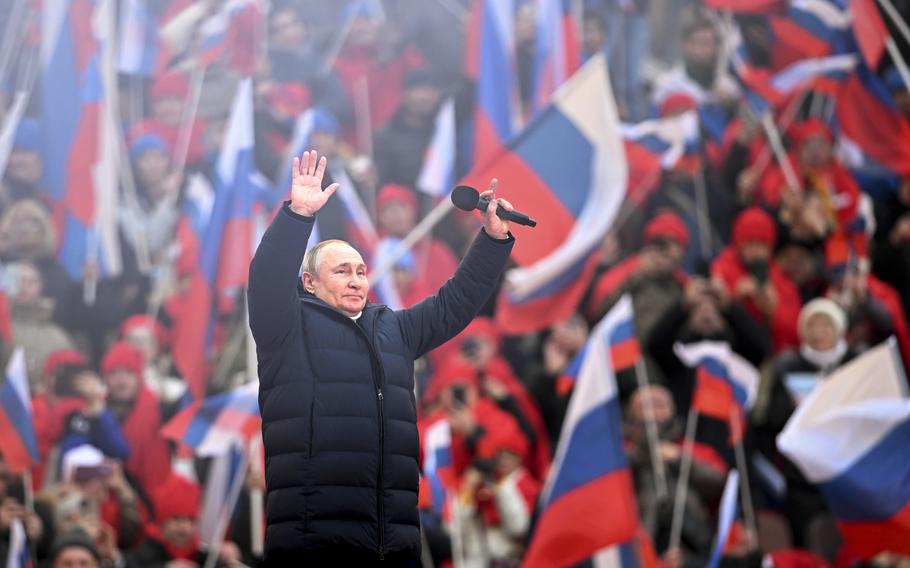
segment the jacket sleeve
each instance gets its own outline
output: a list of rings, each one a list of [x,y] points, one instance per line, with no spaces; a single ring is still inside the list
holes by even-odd
[[[404,340],[416,358],[454,337],[468,325],[492,294],[505,267],[515,240],[511,235],[505,240],[498,240],[491,237],[482,230],[451,278],[442,286],[436,294],[427,298],[410,308],[396,312]]]
[[[285,202],[266,231],[251,262],[249,274],[248,299],[250,326],[257,346],[265,347],[281,340],[290,332],[295,321],[295,307],[298,301],[297,286],[299,271],[306,249],[306,245],[316,219],[295,214],[289,208],[289,202]]]

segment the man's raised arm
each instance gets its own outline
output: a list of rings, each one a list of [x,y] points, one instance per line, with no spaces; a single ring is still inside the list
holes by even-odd
[[[484,228],[475,240],[454,274],[434,296],[430,296],[409,309],[398,312],[403,334],[416,358],[449,340],[465,328],[477,314],[493,293],[506,265],[515,241],[509,232],[509,222],[496,217],[496,208],[501,207],[507,210],[514,209],[508,201],[494,198],[497,181],[493,179],[489,187],[481,196],[490,199],[491,205],[484,214]]]
[[[251,331],[258,346],[264,347],[285,338],[296,320],[298,274],[315,220],[314,216],[337,189],[338,184],[333,184],[323,191],[321,185],[326,166],[326,157],[317,160],[316,152],[306,152],[300,159],[294,158],[291,193],[291,198],[280,210],[264,235],[250,265],[248,293],[248,301]]]

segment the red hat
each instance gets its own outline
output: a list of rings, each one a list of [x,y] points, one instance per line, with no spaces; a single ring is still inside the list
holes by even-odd
[[[377,197],[377,210],[380,210],[391,202],[403,203],[415,209],[418,207],[416,196],[413,191],[404,186],[396,184],[385,184],[380,190]]]
[[[687,247],[689,240],[689,233],[688,229],[682,220],[675,213],[668,211],[664,211],[653,218],[646,226],[644,232],[645,241],[650,242],[655,239],[661,238],[670,239],[680,244],[683,248]]]
[[[141,351],[129,344],[121,341],[113,345],[110,350],[106,353],[102,361],[102,373],[106,375],[114,371],[124,369],[128,370],[137,376],[141,376],[145,365],[144,357]]]
[[[763,210],[759,208],[753,207],[745,210],[738,215],[734,223],[733,232],[733,245],[738,246],[749,241],[757,241],[765,243],[772,248],[775,244],[776,240],[776,227],[773,219]]]
[[[124,337],[134,330],[142,328],[151,328],[159,347],[163,347],[167,345],[169,339],[167,331],[161,323],[153,317],[143,314],[137,314],[126,319],[121,326],[121,336]]]
[[[833,135],[829,126],[823,120],[812,118],[793,124],[788,130],[789,137],[795,147],[800,148],[809,140],[816,137],[823,137],[828,143],[833,143]]]
[[[306,110],[311,105],[311,97],[309,89],[301,83],[297,82],[291,82],[287,83],[281,83],[272,88],[265,96],[266,103],[273,109],[283,116],[297,116]]]
[[[199,509],[200,491],[198,485],[181,476],[171,473],[168,478],[155,489],[152,498],[155,511],[155,519],[157,523],[161,524],[171,519],[181,517],[188,517],[194,520],[198,517]]]
[[[185,74],[181,72],[172,71],[164,74],[156,78],[151,90],[151,97],[154,102],[164,98],[177,98],[183,100],[187,98],[189,91],[189,82]]]
[[[488,317],[476,317],[458,336],[459,340],[481,336],[488,338],[495,344],[497,349],[501,346],[501,335],[499,330],[492,319]]]
[[[55,374],[60,366],[65,365],[88,365],[87,357],[80,352],[72,349],[60,349],[53,352],[46,358],[43,373],[46,379]]]
[[[456,356],[448,359],[431,377],[423,397],[425,405],[434,402],[440,395],[444,391],[452,386],[461,384],[478,388],[479,382],[476,369],[465,361]]]
[[[776,568],[829,568],[830,564],[825,560],[818,556],[806,550],[798,549],[785,549],[769,553],[770,565]]]
[[[698,102],[689,94],[682,92],[674,92],[666,96],[660,105],[659,112],[662,117],[666,117],[675,114],[698,109]]]
[[[479,440],[476,452],[479,457],[488,459],[495,458],[500,451],[507,451],[523,458],[527,455],[529,448],[529,444],[527,439],[513,421],[502,421],[496,423],[496,427],[490,430]]]

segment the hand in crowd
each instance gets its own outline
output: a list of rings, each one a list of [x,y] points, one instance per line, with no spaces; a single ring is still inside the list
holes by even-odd
[[[891,231],[889,237],[891,243],[895,246],[900,246],[910,242],[910,213],[906,213],[898,219]]]
[[[40,539],[44,532],[44,527],[40,517],[33,512],[27,511],[25,507],[15,499],[7,497],[0,504],[0,533],[7,533],[14,521],[18,519],[22,521],[28,538],[33,541]]]
[[[484,393],[491,398],[495,400],[501,400],[509,396],[509,391],[502,382],[494,377],[488,376],[483,379],[482,388]]]
[[[176,559],[169,562],[165,564],[165,568],[199,568],[199,565],[195,562],[187,560],[180,559]]]

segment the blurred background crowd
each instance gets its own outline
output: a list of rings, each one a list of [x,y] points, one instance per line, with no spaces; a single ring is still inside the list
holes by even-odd
[[[558,319],[542,312],[523,331],[503,322],[495,297],[462,335],[420,360],[416,379],[424,462],[421,501],[426,566],[517,566],[533,538],[539,500],[571,396],[572,366],[597,322],[623,297],[631,298],[641,364],[615,372],[625,449],[640,520],[638,566],[707,566],[725,482],[742,449],[752,516],[735,521],[719,563],[728,566],[908,566],[908,549],[862,553],[845,542],[825,496],[774,443],[803,397],[827,374],[893,336],[903,361],[910,361],[910,82],[907,0],[887,2],[894,12],[857,0],[500,0],[43,0],[6,0],[0,4],[0,353],[5,371],[0,470],[0,555],[52,566],[254,566],[261,562],[262,457],[254,440],[234,469],[194,447],[188,428],[206,397],[235,395],[256,376],[246,317],[244,281],[255,238],[287,193],[290,156],[309,147],[328,157],[328,176],[343,187],[318,216],[318,237],[349,239],[375,268],[484,156],[484,108],[508,100],[515,135],[542,110],[541,41],[556,17],[576,66],[604,54],[613,95],[596,102],[615,109],[623,130],[629,182],[620,212],[576,280],[581,294],[562,300]],[[445,217],[374,282],[374,300],[405,308],[432,293],[450,276],[480,223],[475,215],[459,212]],[[724,420],[705,416],[686,434],[697,376],[673,345],[704,340],[725,342],[760,374],[741,433]],[[445,191],[430,188],[426,164],[441,151],[446,115],[453,117]],[[487,18],[505,39],[505,67],[494,67]],[[552,138],[535,159],[577,167]],[[684,490],[682,534],[672,534],[674,503]],[[502,193],[522,210],[521,187],[502,186]],[[15,376],[27,389],[27,405],[16,404]],[[497,83],[484,73],[507,68],[511,82]],[[247,120],[237,119],[245,88],[249,94]],[[906,513],[897,534],[910,543]],[[26,452],[16,451],[9,432],[17,435]],[[518,242],[533,234],[514,228]]]

